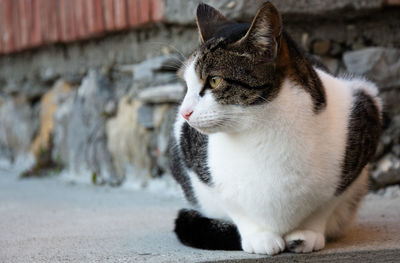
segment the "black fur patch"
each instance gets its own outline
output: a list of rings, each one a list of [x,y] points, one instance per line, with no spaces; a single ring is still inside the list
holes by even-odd
[[[311,64],[313,66],[325,72],[330,74],[334,74],[336,72],[330,72],[330,71],[323,63],[320,58],[307,52],[300,47],[299,48],[306,57],[307,59]]]
[[[318,64],[320,67],[322,63],[318,63],[315,59],[310,60],[310,57],[306,55],[301,48],[297,46],[293,39],[284,31],[283,34],[283,39],[284,39],[288,49],[290,59],[288,62],[290,65],[288,72],[288,77],[300,85],[305,91],[309,93],[312,99],[314,106],[314,111],[318,113],[326,107],[326,97],[324,88],[320,79],[318,75],[312,66]]]
[[[211,49],[214,50],[221,47],[225,47],[227,45],[235,42],[244,36],[249,28],[250,25],[247,23],[231,23],[219,28],[215,33],[213,37],[215,39],[222,39],[224,40],[220,42]]]
[[[336,190],[337,195],[343,192],[358,176],[366,165],[373,157],[376,151],[381,131],[381,123],[379,110],[371,97],[362,90],[358,90],[353,96],[355,97],[354,104],[350,117],[348,129],[348,134],[346,150],[342,169],[342,174],[340,183]]]
[[[180,184],[183,190],[185,196],[188,201],[194,205],[198,203],[194,195],[193,190],[190,179],[185,169],[179,149],[179,147],[176,142],[175,137],[171,136],[169,147],[169,165],[172,175],[176,181]]]
[[[294,252],[298,247],[303,245],[304,241],[305,240],[298,239],[297,240],[293,240],[287,243],[289,244],[286,245],[286,249],[289,251]]]
[[[198,176],[200,180],[207,184],[211,184],[211,178],[209,170],[207,163],[207,154],[208,138],[206,135],[202,134],[193,128],[185,122],[182,127],[182,129],[180,141],[180,145],[184,161],[187,168],[192,169]]]
[[[207,218],[203,216],[198,212],[194,210],[189,210],[183,209],[179,211],[177,219],[175,221],[175,228],[174,230],[179,240],[185,245],[201,249],[218,250],[241,250],[241,241],[239,233],[235,225],[229,223],[214,219]]]

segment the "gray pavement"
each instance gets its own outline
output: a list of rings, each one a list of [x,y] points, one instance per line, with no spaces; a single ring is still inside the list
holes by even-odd
[[[156,194],[143,191],[69,183],[57,177],[26,179],[20,180],[13,172],[0,171],[0,262],[179,262],[226,261],[262,262],[400,262],[400,197],[393,198],[370,195],[363,205],[357,223],[343,239],[327,245],[322,252],[300,255],[286,253],[273,257],[265,257],[238,252],[197,250],[183,246],[176,239],[172,232],[174,218],[178,209],[185,206],[185,201],[166,195],[161,192]]]

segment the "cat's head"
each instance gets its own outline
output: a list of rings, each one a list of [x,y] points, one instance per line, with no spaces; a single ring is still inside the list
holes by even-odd
[[[200,36],[201,45],[192,55],[180,71],[181,76],[187,84],[187,93],[180,108],[180,113],[188,122],[191,126],[204,133],[241,131],[249,127],[251,120],[262,105],[267,104],[275,98],[279,92],[283,76],[279,69],[278,56],[282,30],[282,26],[280,14],[272,4],[268,2],[261,6],[251,24],[242,24],[231,21],[226,18],[218,11],[212,7],[205,4],[200,4],[197,9],[196,18]]]

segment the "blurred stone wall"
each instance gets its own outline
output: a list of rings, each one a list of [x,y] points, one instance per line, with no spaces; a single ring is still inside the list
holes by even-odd
[[[63,170],[77,177],[98,184],[118,185],[128,180],[144,185],[156,178],[168,178],[168,140],[177,107],[184,94],[184,85],[176,78],[176,70],[199,42],[194,20],[194,9],[199,1],[166,0],[164,22],[147,26],[143,28],[67,45],[52,45],[33,50],[0,57],[0,166],[19,168],[26,176]],[[298,1],[287,0],[275,2],[282,11],[285,28],[305,50],[321,58],[334,75],[350,74],[361,75],[378,83],[385,108],[385,128],[372,170],[372,187],[376,189],[400,183],[400,15],[400,6],[396,5],[397,1],[328,1]],[[250,21],[261,1],[204,1],[221,9],[228,17],[241,21]]]

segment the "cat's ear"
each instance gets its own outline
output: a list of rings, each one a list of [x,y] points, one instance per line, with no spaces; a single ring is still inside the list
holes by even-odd
[[[213,36],[218,30],[222,26],[230,22],[226,19],[224,15],[222,15],[219,11],[212,7],[204,3],[200,3],[197,8],[196,15],[196,20],[200,35],[200,39],[203,44],[208,40],[213,37]]]
[[[271,59],[275,58],[277,54],[278,42],[280,38],[282,31],[282,22],[281,17],[279,12],[273,4],[269,2],[265,2],[259,9],[255,17],[252,22],[250,27],[246,34],[239,42],[241,44],[245,44],[250,45],[256,49],[257,53],[264,55]]]

